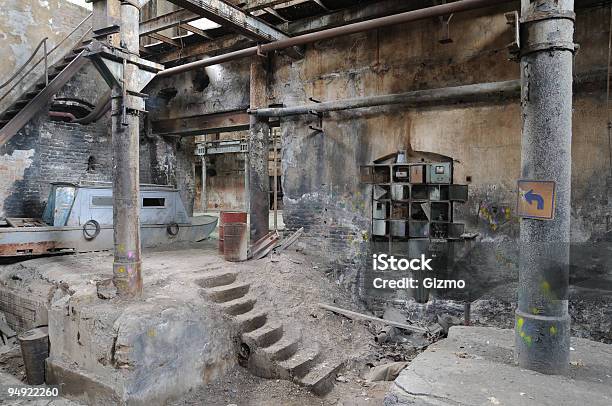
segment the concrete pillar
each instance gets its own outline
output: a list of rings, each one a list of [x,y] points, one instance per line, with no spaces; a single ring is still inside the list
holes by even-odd
[[[127,97],[139,97],[129,93],[137,90],[139,67],[131,63],[124,63],[124,87],[116,86],[112,89],[113,94],[112,109],[113,113],[112,122],[113,173],[113,198],[114,250],[113,281],[120,296],[139,296],[142,292],[141,259],[140,225],[139,156],[139,120],[138,111],[126,107]],[[139,9],[131,2],[121,2],[121,29],[120,33],[121,45],[124,51],[138,55],[139,51]]]
[[[520,225],[520,250],[518,308],[516,312],[515,345],[516,358],[521,367],[549,374],[561,373],[569,367],[570,325],[567,295],[569,274],[572,111],[572,65],[574,49],[574,0],[522,0],[521,63],[523,129],[522,134],[522,179],[540,181],[554,181],[556,185],[556,206],[553,220],[548,221],[522,218]]]
[[[268,118],[250,115],[248,167],[248,185],[250,220],[250,234],[252,244],[269,233],[269,176],[268,165],[270,128]],[[267,83],[266,58],[256,56],[251,63],[250,76],[250,108],[267,107]]]

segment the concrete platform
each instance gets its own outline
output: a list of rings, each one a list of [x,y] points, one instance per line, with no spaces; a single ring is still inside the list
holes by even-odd
[[[0,303],[0,309],[15,321],[48,320],[51,355],[47,360],[47,383],[62,385],[62,394],[73,400],[91,405],[126,404],[134,405],[163,404],[224,375],[227,370],[235,366],[237,350],[232,327],[204,296],[201,282],[207,275],[225,269],[227,263],[217,256],[215,245],[211,243],[195,249],[149,252],[143,263],[145,284],[144,295],[141,300],[123,300],[114,296],[108,282],[112,267],[112,255],[107,253],[41,258],[3,267],[0,276],[0,290],[8,298],[17,297],[15,301]],[[32,306],[22,306],[23,298],[36,299],[40,306],[35,307],[37,317],[30,317]],[[33,292],[31,286],[38,286]]]
[[[513,331],[486,327],[452,327],[449,333],[449,337],[431,346],[414,360],[398,377],[385,399],[385,405],[460,406],[498,405],[513,406],[575,406],[579,405],[600,406],[612,406],[612,346],[583,339],[572,338],[571,368],[566,376],[551,376],[521,369],[515,366],[513,353],[514,337]]]

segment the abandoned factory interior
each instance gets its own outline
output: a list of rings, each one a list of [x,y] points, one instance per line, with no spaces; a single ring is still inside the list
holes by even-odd
[[[0,405],[103,406],[323,406],[611,406],[612,395],[612,0],[0,0]]]

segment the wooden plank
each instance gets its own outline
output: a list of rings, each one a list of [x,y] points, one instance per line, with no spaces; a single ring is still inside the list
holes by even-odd
[[[413,325],[406,324],[379,318],[336,307],[324,304],[319,303],[318,306],[322,308],[330,311],[335,313],[343,315],[351,319],[358,319],[371,321],[378,322],[395,327],[414,332],[418,333],[425,334],[429,331],[427,328]]]

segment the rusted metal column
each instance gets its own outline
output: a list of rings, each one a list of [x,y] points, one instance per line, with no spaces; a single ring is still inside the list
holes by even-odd
[[[522,178],[528,180],[556,182],[556,199],[554,219],[549,221],[523,218],[520,225],[520,252],[518,306],[516,313],[515,338],[515,354],[520,367],[550,374],[562,373],[569,367],[570,335],[570,318],[568,314],[568,299],[570,223],[572,110],[572,64],[575,47],[573,40],[574,26],[573,0],[522,0],[521,63],[523,129],[522,134]]]
[[[270,128],[268,118],[254,116],[250,117],[248,168],[248,183],[250,222],[250,230],[251,244],[268,234],[269,230],[269,176],[268,165]],[[258,56],[252,59],[250,71],[250,108],[267,107],[267,82],[266,59]]]
[[[138,112],[127,107],[127,99],[131,97],[139,97],[133,94],[138,91],[138,66],[126,61],[123,65],[123,87],[113,86],[112,113],[113,183],[113,200],[114,250],[113,281],[120,296],[139,296],[142,292],[141,259],[140,224],[139,157],[139,119]],[[131,2],[121,1],[121,26],[120,37],[123,50],[132,54],[139,55],[139,9]]]

